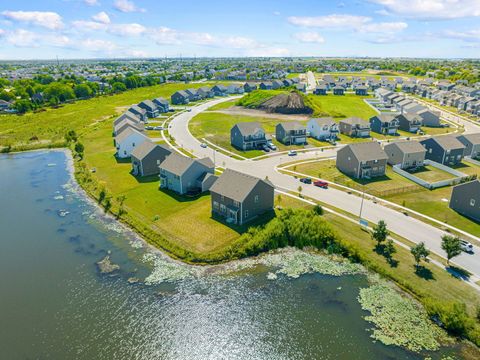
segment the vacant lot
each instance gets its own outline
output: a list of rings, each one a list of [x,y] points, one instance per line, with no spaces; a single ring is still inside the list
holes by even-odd
[[[307,98],[311,100],[317,107],[321,109],[322,116],[331,116],[338,119],[350,117],[358,117],[367,120],[371,117],[377,114],[377,112],[365,103],[364,99],[370,97],[364,97],[351,94],[347,94],[343,96],[338,96],[330,94],[325,96],[313,95],[307,95]]]

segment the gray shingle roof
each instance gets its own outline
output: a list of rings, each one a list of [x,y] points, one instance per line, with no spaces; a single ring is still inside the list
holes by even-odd
[[[243,136],[246,136],[251,135],[256,133],[260,130],[263,132],[265,132],[263,128],[259,122],[244,122],[240,123],[237,123],[236,125]]]
[[[313,118],[309,120],[312,121],[312,120],[316,123],[321,126],[326,125],[331,125],[335,124],[335,122],[333,118],[329,117],[325,117],[321,118]]]
[[[348,145],[355,156],[358,160],[364,162],[364,161],[375,160],[388,159],[387,155],[378,142],[364,142],[362,143],[354,143]]]
[[[378,115],[377,115],[371,118],[370,120],[375,119],[373,118],[377,118],[383,123],[389,123],[396,119],[396,115],[392,114],[389,114],[383,113]]]
[[[259,182],[263,182],[273,187],[273,185],[270,181],[261,179],[256,177],[239,172],[227,168],[215,182],[209,191],[219,194],[236,201],[242,202]]]
[[[290,122],[279,123],[278,125],[282,126],[283,127],[285,131],[298,130],[305,130],[306,128],[306,126],[298,122],[294,121],[290,121]]]
[[[426,149],[417,141],[399,141],[386,145],[385,147],[393,146],[397,146],[403,153],[411,153],[426,152]]]
[[[116,143],[120,143],[124,140],[129,136],[136,133],[148,139],[147,137],[135,129],[131,127],[129,127],[127,128],[115,137],[115,141]]]
[[[208,158],[201,159],[199,160],[184,156],[177,153],[171,153],[162,163],[160,167],[165,170],[176,175],[181,176],[196,162],[200,163],[208,167],[213,167],[212,161]]]
[[[445,136],[440,136],[432,137],[432,139],[438,143],[443,149],[448,150],[452,149],[465,148],[465,146],[453,135],[443,135]]]
[[[460,136],[464,138],[467,140],[471,143],[475,145],[476,144],[480,144],[480,133],[473,133],[469,134],[464,134]]]
[[[140,160],[144,158],[153,151],[162,149],[165,153],[171,153],[171,151],[167,146],[155,143],[149,139],[149,140],[145,141],[141,144],[139,146],[135,147],[131,154],[131,155]]]
[[[360,118],[356,117],[352,117],[348,118],[340,120],[340,123],[345,123],[353,125],[358,124],[362,126],[363,127],[369,127],[369,123],[366,121]]]

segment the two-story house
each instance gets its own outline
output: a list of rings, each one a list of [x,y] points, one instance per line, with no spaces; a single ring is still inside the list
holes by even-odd
[[[138,104],[138,106],[146,111],[146,116],[149,118],[154,118],[158,116],[160,112],[157,106],[153,101],[149,100],[144,100]]]
[[[336,166],[340,171],[353,178],[370,178],[385,175],[388,157],[387,155],[378,142],[365,142],[361,143],[355,143],[347,145],[337,151]]]
[[[119,158],[126,158],[130,157],[132,152],[134,148],[138,146],[145,141],[148,141],[148,137],[143,134],[132,127],[128,127],[120,133],[114,139],[114,144],[117,150],[116,155]]]
[[[397,135],[397,131],[399,127],[399,122],[395,115],[391,114],[382,114],[384,113],[374,116],[369,120],[371,129],[374,132],[386,135]]]
[[[400,141],[396,142],[389,143],[384,146],[384,150],[388,156],[388,163],[393,166],[394,165],[399,165],[401,169],[408,169],[422,167],[424,163],[426,152],[425,148],[417,141]]]
[[[416,133],[420,130],[422,123],[422,118],[419,116],[415,114],[407,113],[403,113],[405,114],[401,114],[396,117],[399,123],[399,129],[407,132]]]
[[[330,116],[325,118],[312,118],[308,121],[307,126],[307,131],[310,137],[317,139],[317,140],[328,141],[337,139],[339,131],[338,124]]]
[[[280,142],[286,145],[290,145],[305,144],[307,143],[307,137],[306,133],[307,131],[306,126],[298,122],[291,121],[283,123],[276,124],[276,139]]]
[[[464,156],[468,156],[474,159],[479,159],[480,157],[480,133],[473,133],[469,134],[465,134],[458,136],[457,135],[457,139],[465,146]]]
[[[451,197],[449,205],[450,208],[459,213],[480,223],[480,180],[477,179],[469,182],[457,185],[453,188]]]
[[[464,156],[465,146],[453,135],[445,135],[443,136],[437,136],[422,140],[419,142],[426,148],[426,158],[435,162],[449,166],[460,164]]]
[[[159,175],[159,166],[165,159],[165,158],[171,154],[171,150],[167,146],[154,143],[153,141],[148,140],[135,147],[131,153],[132,170],[132,174],[136,176],[142,176]]]
[[[362,119],[357,117],[351,117],[344,119],[340,120],[339,125],[339,129],[340,133],[347,135],[351,137],[356,137],[361,138],[370,137],[370,124]]]
[[[265,132],[260,123],[256,122],[245,122],[243,123],[239,123],[233,126],[230,131],[231,139],[231,145],[238,149],[246,151],[247,150],[259,149],[267,144],[267,140]]]

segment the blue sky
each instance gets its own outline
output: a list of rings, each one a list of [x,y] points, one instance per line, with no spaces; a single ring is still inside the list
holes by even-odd
[[[480,54],[480,0],[247,0],[233,2],[216,0],[192,1],[142,0],[17,0],[0,4],[0,59],[95,58],[190,56],[204,57],[241,56],[348,56],[478,58]]]

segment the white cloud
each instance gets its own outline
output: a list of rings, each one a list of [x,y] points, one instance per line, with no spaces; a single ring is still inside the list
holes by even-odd
[[[260,46],[256,40],[249,38],[238,36],[231,36],[221,40],[220,41],[228,47],[239,49],[255,48],[256,47]]]
[[[123,36],[137,36],[141,35],[146,32],[147,29],[142,25],[136,23],[132,23],[130,24],[113,24],[107,27],[107,32],[111,33],[112,34]]]
[[[404,22],[379,22],[381,23],[376,23],[366,24],[362,26],[358,29],[358,31],[366,33],[394,33],[399,32],[407,28],[408,24]]]
[[[179,35],[177,31],[173,29],[166,27],[159,27],[161,28],[152,29],[149,33],[151,38],[159,45],[166,45],[179,44],[180,42],[178,35]]]
[[[77,21],[73,21],[72,24],[75,28],[81,31],[107,30],[107,25],[105,24],[94,21],[90,21],[78,20]]]
[[[97,14],[92,16],[92,19],[95,21],[100,22],[98,23],[108,24],[111,22],[110,18],[106,12],[102,11]]]
[[[480,16],[480,0],[369,0],[372,2],[383,6],[386,11],[392,14],[413,18],[424,19],[450,19],[468,17],[475,17]]]
[[[127,57],[144,58],[148,57],[148,53],[144,51],[140,50],[127,50],[125,53]]]
[[[442,34],[446,37],[454,39],[458,39],[471,42],[480,42],[480,28],[478,29],[463,31],[447,30]]]
[[[86,39],[82,41],[81,40],[80,46],[85,49],[90,51],[97,52],[107,52],[105,53],[111,52],[119,48],[118,47],[115,43],[114,43],[110,41],[98,39]]]
[[[331,15],[311,17],[302,17],[292,16],[288,18],[288,22],[294,25],[299,26],[309,27],[330,28],[357,28],[371,21],[371,18],[363,16],[350,15],[342,14],[331,14]]]
[[[84,0],[84,3],[89,6],[94,6],[99,5],[99,4],[98,0]]]
[[[62,19],[60,15],[54,12],[28,11],[3,11],[2,14],[7,19],[41,26],[52,30],[59,29],[63,27]]]
[[[30,31],[23,29],[18,29],[14,31],[7,34],[6,38],[7,42],[17,47],[38,47],[38,36],[34,33]]]
[[[0,37],[4,36],[6,32],[5,30],[1,29],[0,30]]]
[[[319,33],[315,32],[299,32],[301,33],[296,33],[292,36],[296,39],[301,42],[308,43],[323,43],[326,41],[325,40]]]
[[[145,9],[139,8],[135,5],[133,1],[125,0],[115,0],[114,5],[113,5],[116,10],[126,13],[137,12],[145,12]]]

